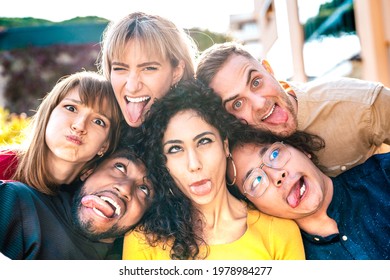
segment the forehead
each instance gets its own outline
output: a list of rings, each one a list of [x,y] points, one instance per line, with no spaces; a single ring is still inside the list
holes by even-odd
[[[197,135],[201,131],[207,130],[210,131],[215,132],[217,128],[215,128],[204,120],[196,111],[192,110],[185,110],[179,112],[172,117],[168,123],[168,124],[164,138],[168,138],[180,136],[184,136],[184,131],[186,134],[190,134]]]
[[[246,85],[248,76],[249,70],[255,67],[254,61],[247,58],[243,56],[234,54],[227,60],[217,72],[213,78],[210,83],[210,87],[214,89],[219,95],[225,95],[233,92],[240,91],[240,88]]]
[[[123,49],[119,50],[113,56],[113,61],[119,60],[120,61],[126,61],[130,59],[136,61],[156,61],[162,63],[167,63],[168,59],[164,51],[160,49],[157,45],[151,44],[147,41],[143,40],[129,40],[125,45]]]
[[[134,158],[132,158],[124,156],[115,156],[117,157],[112,157],[105,160],[100,164],[99,165],[94,173],[101,172],[105,173],[104,172],[109,169],[116,163],[120,163],[125,164],[129,169],[135,173],[137,173],[133,175],[140,174],[141,176],[145,176],[146,172],[146,167],[141,161]]]
[[[234,161],[241,162],[247,162],[251,160],[252,159],[256,159],[257,161],[260,157],[260,151],[264,146],[265,145],[250,143],[246,143],[244,144],[235,146],[232,150],[232,154],[234,159]]]

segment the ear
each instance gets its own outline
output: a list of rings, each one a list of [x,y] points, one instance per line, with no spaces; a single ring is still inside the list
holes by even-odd
[[[274,76],[274,72],[272,68],[267,60],[263,59],[261,62],[262,65],[266,70],[268,72],[272,75]]]
[[[311,154],[306,152],[303,153],[310,159],[312,158]]]
[[[229,149],[229,145],[227,137],[223,142],[225,152],[226,158],[228,157],[230,153]]]
[[[173,74],[173,84],[172,86],[178,83],[181,79],[184,74],[185,64],[183,60],[180,60],[178,65],[175,68]]]
[[[106,151],[107,151],[109,146],[108,142],[104,143],[100,149],[97,154],[99,157],[103,156]]]
[[[80,180],[84,182],[89,176],[93,173],[94,169],[90,169],[88,170],[82,174],[81,173]]]

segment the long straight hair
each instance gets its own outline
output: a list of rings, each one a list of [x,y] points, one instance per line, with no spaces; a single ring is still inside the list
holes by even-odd
[[[82,102],[88,106],[96,108],[105,113],[111,121],[111,126],[108,139],[109,147],[106,153],[109,154],[113,152],[117,145],[120,133],[120,123],[122,115],[115,98],[110,82],[100,75],[94,72],[83,71],[62,78],[44,98],[42,102],[38,107],[37,111],[32,118],[29,126],[26,140],[22,145],[20,150],[16,151],[18,154],[18,167],[12,179],[25,183],[44,193],[52,195],[58,191],[59,185],[56,183],[52,174],[48,173],[48,166],[47,157],[49,149],[45,140],[46,128],[53,110],[67,95],[73,89],[78,88],[79,94]],[[94,165],[98,158],[96,155],[91,161],[86,164],[82,171]]]

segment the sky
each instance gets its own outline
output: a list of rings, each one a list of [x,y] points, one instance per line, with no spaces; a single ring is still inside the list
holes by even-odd
[[[254,9],[254,0],[111,0],[107,1],[91,0],[51,0],[8,0],[6,6],[0,9],[0,17],[29,17],[40,18],[58,22],[76,17],[91,16],[98,16],[111,20],[115,20],[132,12],[139,11],[160,15],[168,18],[181,27],[187,29],[196,27],[220,33],[228,33],[230,15],[252,13]],[[341,44],[348,45],[348,48],[340,47],[340,41],[335,42],[328,40],[319,43],[307,44],[304,51],[307,74],[311,76],[319,76],[337,62],[351,55],[351,46],[354,46],[352,52],[359,52],[359,43],[355,37]],[[285,44],[281,44],[281,49],[275,47],[274,55],[270,54],[272,60],[270,61],[277,75],[282,79],[291,76],[292,66],[286,67],[286,60],[292,58],[285,58],[286,53]],[[317,14],[320,4],[331,0],[298,0],[300,21],[304,23],[308,18]],[[282,16],[277,20],[286,20],[286,16]],[[288,32],[288,24],[283,24],[287,30],[282,32]],[[286,0],[273,0],[281,2]]]
[[[115,20],[129,13],[137,11],[141,11],[160,15],[168,18],[183,28],[189,28],[198,27],[212,31],[222,33],[227,31],[229,26],[229,19],[231,14],[251,13],[253,10],[253,0],[157,0],[111,0],[107,1],[89,0],[64,0],[60,1],[36,0],[8,0],[6,6],[0,9],[0,17],[32,17],[46,19],[53,21],[61,21],[70,19],[79,16],[99,16],[111,20]]]

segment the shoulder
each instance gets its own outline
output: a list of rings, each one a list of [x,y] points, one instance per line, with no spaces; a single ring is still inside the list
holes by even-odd
[[[258,223],[263,225],[261,226],[266,226],[276,228],[294,228],[298,229],[298,227],[294,220],[286,219],[268,215],[259,211],[260,210],[252,209],[248,211],[248,224],[254,224]]]
[[[342,100],[370,104],[374,102],[380,92],[384,87],[382,83],[375,82],[352,78],[342,77],[344,78],[332,79],[319,79],[302,84],[290,83],[296,93],[299,99],[331,100]]]
[[[166,246],[159,245],[153,246],[149,244],[146,235],[142,232],[137,230],[133,230],[125,235],[124,239],[123,248],[123,259],[128,260],[156,260],[169,259],[169,246],[165,247]]]
[[[17,167],[18,161],[18,157],[15,151],[14,151],[8,149],[4,150],[0,150],[0,179],[7,179],[11,178],[15,171]]]
[[[0,198],[3,204],[4,204],[6,200],[10,204],[14,204],[21,203],[26,205],[32,201],[42,200],[45,195],[25,184],[17,181],[7,180],[0,180]]]
[[[379,176],[380,173],[388,179],[390,176],[390,152],[386,153],[373,155],[366,160],[366,161],[359,165],[356,166],[331,179],[335,180],[345,180],[346,182],[353,181],[357,178],[371,178],[376,175],[376,179],[381,178],[387,182],[388,181]]]

